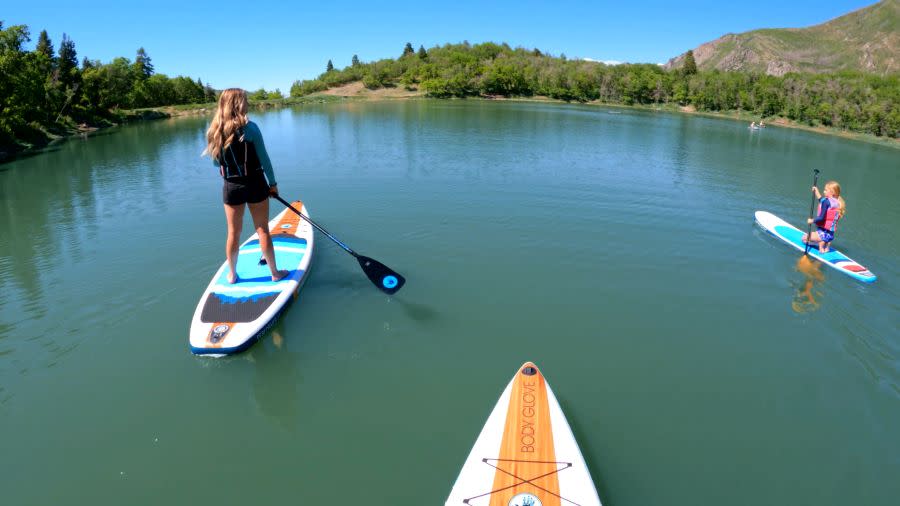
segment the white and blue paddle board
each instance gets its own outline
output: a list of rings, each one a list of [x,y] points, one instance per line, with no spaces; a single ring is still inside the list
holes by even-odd
[[[832,247],[825,253],[820,252],[817,245],[811,245],[808,250],[808,255],[818,260],[824,264],[836,270],[863,282],[871,283],[878,278],[865,267],[845,255]],[[756,222],[766,231],[802,252],[807,250],[806,244],[801,240],[804,232],[791,225],[780,218],[768,212],[762,211],[755,211]]]
[[[193,317],[190,330],[190,348],[194,354],[220,356],[238,353],[248,348],[272,326],[291,300],[297,296],[308,275],[313,252],[314,236],[313,226],[286,208],[269,223],[277,269],[290,271],[288,276],[276,282],[272,281],[269,266],[260,263],[262,254],[256,232],[240,246],[236,264],[238,279],[234,284],[228,283],[229,268],[226,260],[219,268],[200,300]],[[307,210],[299,200],[291,205],[308,217]]]

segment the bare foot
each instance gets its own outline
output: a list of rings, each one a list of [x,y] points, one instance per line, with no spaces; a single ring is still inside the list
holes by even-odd
[[[289,273],[289,271],[285,270],[279,270],[275,272],[277,273],[273,275],[272,276],[272,281],[275,282],[279,281],[286,277]]]
[[[238,277],[236,273],[232,272],[228,272],[227,279],[230,284],[234,284],[238,281]]]
[[[829,249],[828,245],[824,243],[820,243],[819,249],[820,253],[826,253],[830,250]]]

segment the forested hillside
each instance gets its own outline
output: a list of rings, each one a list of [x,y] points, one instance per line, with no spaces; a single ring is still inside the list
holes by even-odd
[[[798,73],[774,76],[759,72],[700,71],[692,61],[679,69],[667,70],[655,64],[605,65],[601,63],[544,54],[538,49],[512,48],[508,44],[485,43],[473,45],[465,42],[415,50],[409,42],[398,58],[362,63],[355,55],[350,66],[339,70],[330,63],[317,79],[296,81],[291,89],[291,96],[301,96],[360,80],[369,88],[399,86],[418,89],[433,97],[462,97],[485,96],[520,97],[542,96],[569,101],[610,103],[615,104],[672,105],[704,111],[743,111],[764,118],[780,117],[810,125],[820,125],[896,138],[900,133],[900,76],[896,74],[881,75],[858,72],[845,72],[824,74]]]

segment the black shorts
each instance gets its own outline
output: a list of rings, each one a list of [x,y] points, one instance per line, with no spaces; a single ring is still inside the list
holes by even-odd
[[[228,205],[242,205],[246,203],[256,203],[264,201],[269,196],[269,186],[262,172],[256,175],[229,178],[224,180],[223,189],[223,202]]]

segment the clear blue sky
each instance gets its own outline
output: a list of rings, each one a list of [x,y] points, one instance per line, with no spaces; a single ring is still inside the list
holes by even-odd
[[[806,27],[875,3],[871,0],[759,0],[737,3],[726,0],[571,1],[539,2],[529,0],[384,2],[351,0],[304,2],[258,1],[104,1],[8,0],[0,12],[4,25],[25,24],[31,29],[33,47],[41,30],[46,29],[57,51],[64,31],[75,43],[78,56],[108,62],[119,55],[133,59],[138,46],[146,48],[158,73],[200,78],[218,88],[237,86],[252,90],[280,88],[286,95],[293,80],[313,78],[323,71],[329,58],[338,69],[348,65],[354,53],[363,61],[399,56],[406,42],[429,47],[450,42],[502,42],[575,58],[651,63],[663,63],[686,50],[730,32],[735,33],[758,28]]]

